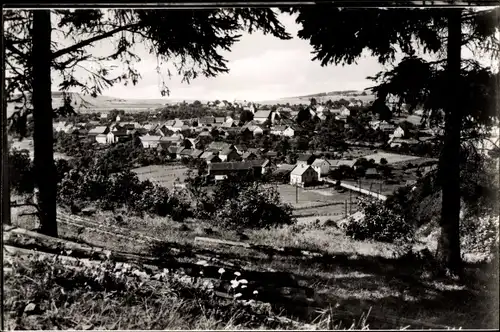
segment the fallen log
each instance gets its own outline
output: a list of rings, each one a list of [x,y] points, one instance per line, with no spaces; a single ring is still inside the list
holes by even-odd
[[[233,246],[237,246],[246,248],[250,248],[250,244],[241,242],[230,241],[204,237],[196,237],[194,241],[195,243],[197,242],[201,242],[213,244],[224,245]]]

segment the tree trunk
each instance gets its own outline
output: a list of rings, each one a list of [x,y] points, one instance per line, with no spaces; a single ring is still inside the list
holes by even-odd
[[[50,10],[35,10],[33,13],[33,29],[32,33],[33,47],[32,51],[33,81],[32,103],[33,107],[34,129],[34,161],[35,183],[39,191],[38,201],[40,213],[39,217],[41,225],[40,232],[50,236],[57,237],[56,209],[56,177],[53,153],[53,115],[51,95],[51,31]]]
[[[5,66],[3,63],[2,78],[2,91],[4,92],[2,95],[2,104],[3,108],[2,117],[2,135],[1,139],[2,145],[2,159],[1,178],[2,200],[2,209],[1,211],[2,223],[7,225],[11,224],[10,211],[10,184],[8,172],[9,170],[9,164],[8,159],[9,151],[8,136],[7,129],[8,131],[7,114],[7,97],[5,93]],[[5,58],[5,48],[2,48],[3,56],[2,58]]]
[[[453,273],[461,276],[462,268],[459,228],[460,210],[460,141],[462,117],[462,112],[459,99],[460,89],[461,41],[461,9],[450,9],[448,20],[447,71],[448,80],[447,85],[447,103],[445,111],[445,129],[444,144],[440,159],[440,164],[442,192],[442,208],[440,224],[441,228],[441,234],[438,243],[437,258],[439,263]]]

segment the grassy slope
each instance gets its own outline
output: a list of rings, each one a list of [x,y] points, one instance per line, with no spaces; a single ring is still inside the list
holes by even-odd
[[[113,249],[145,254],[151,249],[149,244],[134,241],[130,229],[145,235],[152,236],[181,249],[175,257],[190,260],[188,253],[195,249],[249,271],[282,271],[294,277],[301,285],[315,288],[317,306],[324,308],[337,306],[337,313],[343,313],[344,320],[358,317],[372,307],[372,315],[382,317],[383,323],[375,319],[367,320],[371,327],[401,328],[404,324],[389,323],[392,316],[437,324],[466,327],[491,327],[499,323],[491,313],[494,301],[483,292],[463,287],[450,280],[433,280],[424,274],[421,266],[411,261],[402,261],[391,257],[399,251],[397,247],[381,243],[354,241],[344,236],[342,232],[334,227],[322,227],[317,225],[295,226],[248,232],[249,242],[262,245],[285,246],[319,251],[329,254],[323,258],[305,258],[287,254],[266,253],[265,251],[241,248],[208,247],[195,244],[193,240],[196,235],[238,240],[237,235],[198,221],[188,222],[183,226],[166,218],[125,218],[121,232],[129,236],[118,238],[119,228],[110,228],[117,223],[110,213],[99,213],[85,228],[60,223],[61,236]],[[93,224],[102,225],[100,229],[109,229],[111,233],[105,234],[94,229]],[[21,219],[16,219],[27,227],[31,226]],[[352,316],[345,316],[348,311]]]

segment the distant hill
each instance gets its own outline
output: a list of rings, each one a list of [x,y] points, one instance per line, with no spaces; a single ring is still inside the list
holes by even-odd
[[[129,111],[143,111],[152,110],[171,104],[182,101],[183,100],[161,99],[127,99],[104,96],[98,96],[94,98],[77,93],[71,93],[72,101],[73,106],[77,112],[85,113],[86,112],[102,112],[111,111],[115,109]],[[63,96],[62,92],[52,92],[52,102],[53,108],[57,108],[63,105]],[[14,112],[16,107],[21,105],[10,103],[7,108],[7,112],[8,116]]]
[[[348,100],[352,98],[358,99],[364,102],[373,100],[376,98],[368,91],[347,90],[343,91],[337,91],[325,92],[307,95],[301,96],[281,98],[272,100],[260,101],[260,103],[265,104],[288,104],[292,105],[303,104],[309,104],[311,98],[315,98],[319,102],[325,102],[329,100],[335,101],[343,98]],[[362,94],[365,93],[365,95]]]

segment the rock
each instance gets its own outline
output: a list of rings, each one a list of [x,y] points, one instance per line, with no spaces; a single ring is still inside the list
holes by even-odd
[[[97,209],[93,208],[87,207],[89,208],[85,208],[81,210],[82,214],[87,216],[91,216],[95,214]]]
[[[35,313],[37,309],[37,308],[36,304],[32,303],[29,303],[24,309],[24,313],[31,314]]]

